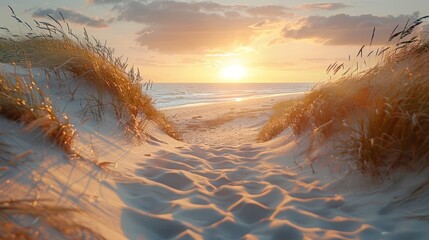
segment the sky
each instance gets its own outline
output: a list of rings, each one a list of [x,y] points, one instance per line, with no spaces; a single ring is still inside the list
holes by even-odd
[[[96,38],[115,48],[115,54],[128,59],[129,64],[138,67],[144,78],[156,82],[316,82],[327,79],[325,70],[332,62],[348,60],[349,56],[354,57],[361,47],[370,43],[374,27],[376,29],[372,44],[373,49],[385,45],[393,29],[399,24],[399,29],[405,25],[408,19],[412,20],[429,14],[429,4],[424,0],[389,0],[361,1],[355,0],[330,2],[326,1],[246,0],[233,1],[227,0],[198,1],[176,0],[67,0],[63,1],[31,0],[3,0],[0,6],[0,25],[5,26],[19,34],[25,33],[26,29],[18,24],[10,17],[11,12],[7,5],[12,7],[19,18],[31,23],[33,19],[40,21],[49,21],[48,14],[60,20],[60,11],[77,34],[83,36],[83,26]],[[416,30],[423,34],[429,30],[427,21]]]

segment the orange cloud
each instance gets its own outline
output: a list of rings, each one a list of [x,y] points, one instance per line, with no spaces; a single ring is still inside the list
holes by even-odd
[[[346,8],[351,6],[343,3],[316,3],[314,4],[304,4],[297,7],[297,9],[312,10],[312,9],[329,10],[334,10]]]
[[[271,27],[269,23],[277,21],[282,17],[290,16],[285,7],[273,6],[250,7],[243,5],[227,5],[210,2],[191,2],[163,1],[141,2],[132,1],[114,7],[119,12],[118,20],[134,22],[142,25],[142,30],[138,32],[137,42],[141,45],[153,50],[157,50],[161,52],[172,53],[206,52],[212,50],[223,50],[235,48],[249,43],[261,34],[267,28]]]
[[[395,17],[391,16],[383,16],[365,15],[353,16],[345,14],[339,14],[326,17],[324,16],[312,16],[300,18],[297,22],[290,24],[283,29],[282,34],[284,38],[293,39],[311,39],[326,45],[362,45],[370,42],[373,29],[375,26],[376,33],[373,44],[385,44],[396,25],[406,23],[408,19],[418,19],[418,13],[414,13],[413,15],[400,15]]]

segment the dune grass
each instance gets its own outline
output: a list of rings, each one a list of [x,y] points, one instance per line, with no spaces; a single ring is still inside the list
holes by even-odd
[[[125,122],[125,129],[137,136],[141,135],[147,120],[151,120],[157,123],[164,132],[176,139],[180,139],[180,136],[166,116],[154,107],[152,99],[143,92],[145,84],[137,68],[128,68],[128,64],[120,58],[114,57],[114,50],[97,40],[92,40],[86,31],[82,40],[73,33],[65,21],[59,21],[50,16],[54,22],[52,24],[45,22],[36,22],[37,27],[42,33],[31,32],[23,36],[16,36],[12,35],[7,38],[0,39],[0,62],[23,64],[30,62],[33,66],[71,73],[74,78],[92,84],[100,94],[106,91],[113,97],[113,107],[120,122]]]
[[[292,100],[287,100],[277,103],[273,108],[273,113],[268,121],[259,132],[257,138],[257,142],[264,142],[269,140],[278,135],[286,129],[288,127],[284,125],[288,123],[286,119],[289,108],[293,106],[298,100],[296,99],[290,99]]]
[[[419,169],[429,165],[429,71],[429,41],[401,51],[398,59],[393,55],[389,61],[388,67],[395,70],[392,75],[384,71],[379,77],[389,77],[390,82],[376,87],[379,96],[373,100],[370,108],[366,111],[366,115],[360,118],[356,127],[352,129],[350,138],[346,141],[347,153],[357,160],[359,168],[375,175],[388,172],[399,167],[404,167],[412,169]]]
[[[61,207],[57,207],[45,204],[43,200],[24,200],[4,200],[0,201],[0,239],[55,239],[59,237],[66,239],[105,239],[103,236],[86,227],[71,220],[71,214],[79,212],[75,209]],[[50,229],[54,231],[47,231],[46,227]]]
[[[74,128],[68,121],[67,116],[62,116],[61,118],[57,115],[50,99],[44,94],[42,89],[37,85],[30,73],[27,80],[17,75],[12,80],[10,76],[0,75],[0,115],[1,115],[11,120],[21,122],[25,124],[25,130],[30,131],[37,129],[41,129],[44,135],[50,139],[63,149],[67,153],[72,153],[72,143],[75,132]]]
[[[286,129],[290,127],[297,136],[308,131],[321,133],[321,136],[329,137],[335,134],[342,139],[337,145],[343,157],[349,159],[356,164],[357,168],[363,172],[376,177],[382,177],[388,175],[396,169],[403,167],[410,169],[420,169],[429,166],[429,41],[412,37],[413,41],[403,44],[404,40],[394,45],[399,47],[384,51],[385,55],[380,63],[373,67],[360,73],[344,75],[337,79],[320,84],[292,105],[277,110],[275,114],[281,117],[276,117],[265,125],[259,134],[259,141],[266,141],[274,137]]]
[[[309,129],[314,129],[319,128],[329,122],[341,123],[343,119],[348,116],[351,111],[368,107],[369,89],[365,82],[355,78],[350,78],[341,80],[334,82],[329,82],[317,85],[313,90],[307,93],[301,98],[286,101],[274,106],[274,112],[271,118],[261,129],[258,136],[258,141],[262,142],[270,140],[288,128],[291,128],[296,135],[298,135]],[[337,124],[331,124],[323,129],[324,135],[328,135],[332,132],[330,128]]]

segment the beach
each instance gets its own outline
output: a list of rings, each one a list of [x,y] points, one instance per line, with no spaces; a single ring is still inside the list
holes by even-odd
[[[55,237],[57,233],[52,224],[53,220],[62,226],[75,226],[65,232],[76,239],[86,236],[98,236],[103,239],[396,239],[409,235],[416,239],[425,239],[427,235],[427,223],[416,217],[427,213],[418,203],[427,199],[428,194],[415,198],[408,198],[409,191],[425,182],[426,178],[424,172],[409,178],[399,174],[380,184],[374,184],[357,171],[352,171],[347,163],[336,158],[334,149],[329,142],[318,142],[312,153],[313,161],[309,161],[308,150],[310,135],[295,136],[288,130],[269,142],[255,143],[256,133],[269,116],[273,105],[282,100],[298,97],[300,93],[288,95],[171,108],[162,110],[183,132],[184,141],[178,141],[165,134],[156,124],[149,122],[146,126],[146,134],[142,142],[129,141],[118,127],[113,115],[98,123],[93,119],[82,119],[79,114],[80,102],[63,96],[66,90],[52,87],[49,94],[65,112],[78,133],[74,139],[75,156],[66,155],[49,141],[37,141],[41,135],[36,131],[22,131],[21,124],[1,118],[3,129],[2,140],[13,146],[14,158],[19,164],[2,169],[0,193],[3,198],[25,199],[25,202],[8,202],[18,209],[30,204],[32,211],[41,210],[35,216],[19,219],[20,223],[35,229],[44,229],[42,237]],[[72,214],[62,211],[51,215],[49,211],[54,205],[78,210]],[[75,97],[82,97],[91,90],[87,87],[77,90]],[[35,76],[41,72],[37,69],[32,69]],[[86,227],[76,227],[75,222],[82,224]],[[410,213],[414,213],[415,218],[410,218]]]
[[[273,95],[268,95],[261,97],[253,98],[249,97],[245,99],[239,98],[232,100],[217,103],[186,105],[163,109],[163,111],[173,122],[177,126],[183,137],[185,142],[195,144],[220,145],[236,145],[241,144],[256,143],[256,137],[260,129],[267,121],[272,114],[273,106],[278,102],[296,98],[305,94],[299,91],[298,93],[293,93]]]
[[[399,19],[410,17],[403,26],[383,31],[396,18],[368,14],[357,16],[341,13],[340,9],[359,6],[348,13],[360,12],[360,4],[324,3],[297,5],[254,5],[188,1],[91,1],[70,8],[44,9],[36,7],[23,11],[15,11],[12,2],[5,8],[13,21],[15,30],[0,26],[0,186],[0,239],[189,240],[350,240],[354,239],[427,240],[429,233],[429,73],[429,40],[420,39],[423,23],[429,16],[399,15]],[[113,49],[84,29],[83,33],[73,32],[65,16],[71,16],[71,23],[108,31],[113,40],[137,57],[133,60],[115,56]],[[361,40],[355,37],[373,32],[369,44],[363,45],[357,54],[338,56]],[[379,23],[382,32],[390,34],[388,45],[382,45],[371,23]],[[310,15],[315,11],[335,10],[336,15]],[[21,20],[17,12],[32,17],[34,21]],[[139,65],[154,75],[140,74]],[[149,76],[161,77],[161,83],[154,83]],[[335,38],[335,30],[348,37]],[[104,13],[99,17],[88,13]],[[45,17],[49,22],[35,20]],[[331,61],[327,68],[320,67]]]

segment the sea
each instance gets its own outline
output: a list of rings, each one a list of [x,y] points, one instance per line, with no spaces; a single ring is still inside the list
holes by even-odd
[[[285,95],[293,93],[298,93],[310,91],[315,84],[316,83],[153,83],[149,89],[145,89],[146,93],[153,98],[155,105],[158,109],[164,109],[181,107],[185,106],[200,105],[228,101],[239,101],[248,99],[269,97],[279,95]]]

